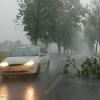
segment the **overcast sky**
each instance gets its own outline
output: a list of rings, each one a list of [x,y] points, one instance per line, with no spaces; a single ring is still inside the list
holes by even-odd
[[[14,29],[17,27],[15,23],[16,22],[14,22],[16,17],[15,17],[18,12],[18,6],[16,1],[18,0],[0,0],[0,42],[2,42],[6,40],[12,40],[13,41],[20,40],[25,43],[28,43],[28,40],[25,36],[25,32],[22,31],[22,28],[20,28],[16,30]],[[81,0],[84,4],[86,2],[89,0]]]
[[[17,17],[15,17],[18,12],[18,6],[16,1],[18,0],[0,0],[0,42],[2,42],[6,40],[10,40],[14,41],[17,40],[21,40],[23,42],[28,43],[28,41],[26,37],[25,36],[25,32],[22,31],[22,28],[20,28],[16,30],[14,29],[17,27],[15,23],[15,18]]]

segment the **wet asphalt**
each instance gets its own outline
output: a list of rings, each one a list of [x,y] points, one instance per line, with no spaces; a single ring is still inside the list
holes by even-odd
[[[87,78],[79,77],[78,78],[75,74],[75,70],[74,69],[72,74],[72,72],[67,75],[63,73],[63,69],[65,61],[64,62],[64,58],[55,58],[57,59],[52,58],[50,63],[50,67],[48,68],[42,69],[42,67],[40,73],[38,76],[28,75],[23,75],[15,76],[17,75],[8,76],[8,75],[3,78],[3,80],[1,76],[0,83],[0,100],[100,100],[100,78],[92,77],[92,76]],[[72,67],[70,70],[72,71]]]

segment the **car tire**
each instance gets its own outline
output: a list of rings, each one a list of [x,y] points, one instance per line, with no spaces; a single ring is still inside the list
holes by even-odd
[[[32,78],[34,77],[32,76],[38,77],[38,76],[40,72],[40,64],[37,66],[38,68],[36,72],[31,74]]]
[[[40,72],[40,63],[38,66],[37,73],[35,74],[39,74]]]

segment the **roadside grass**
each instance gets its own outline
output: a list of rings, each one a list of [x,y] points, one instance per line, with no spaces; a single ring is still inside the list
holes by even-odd
[[[0,62],[6,57],[8,53],[6,52],[0,52]]]

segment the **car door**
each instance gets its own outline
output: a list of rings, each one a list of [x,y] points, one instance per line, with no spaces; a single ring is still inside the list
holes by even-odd
[[[41,54],[40,55],[41,63],[44,64],[47,62],[47,58],[45,49],[43,48],[41,48]]]
[[[45,57],[42,53],[40,56],[40,62],[42,66],[45,62]]]

